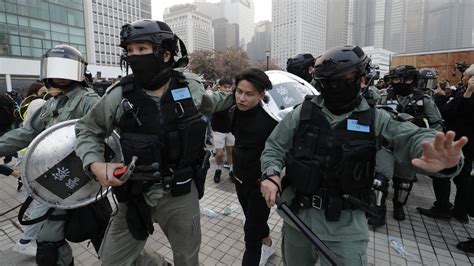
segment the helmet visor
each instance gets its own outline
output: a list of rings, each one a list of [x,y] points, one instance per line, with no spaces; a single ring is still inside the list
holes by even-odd
[[[44,57],[41,62],[41,74],[40,76],[42,80],[50,78],[55,78],[72,80],[80,82],[84,80],[85,65],[81,62],[76,60],[66,58],[52,57]]]
[[[418,88],[425,89],[434,89],[438,86],[437,85],[436,79],[420,79],[419,83],[418,84]]]

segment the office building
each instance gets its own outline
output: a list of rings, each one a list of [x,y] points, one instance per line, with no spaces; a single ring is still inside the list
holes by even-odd
[[[197,11],[197,6],[190,4],[186,4],[184,5],[177,5],[170,8],[164,15],[164,22],[168,24],[175,34],[176,34],[182,39],[186,46],[188,53],[191,53],[196,50],[214,50],[214,31],[211,18]]]
[[[327,0],[272,0],[272,39],[271,58],[281,69],[286,69],[286,63],[288,58],[300,53],[310,53],[316,56],[326,50],[326,26]]]
[[[84,56],[89,64],[88,68],[94,75],[96,71],[101,71],[103,77],[111,78],[121,74],[119,60],[122,50],[118,48],[120,27],[124,24],[138,19],[151,17],[151,0],[125,0],[119,1],[105,0],[101,1],[90,0],[17,0],[15,1],[0,1],[0,92],[14,88],[20,90],[28,87],[31,82],[39,78],[41,56],[50,48],[59,44],[66,44],[77,48]]]
[[[250,60],[255,63],[266,60],[266,51],[271,52],[271,37],[272,23],[268,21],[262,21],[256,24],[255,33],[253,37],[251,42],[248,43],[247,48],[247,52]]]

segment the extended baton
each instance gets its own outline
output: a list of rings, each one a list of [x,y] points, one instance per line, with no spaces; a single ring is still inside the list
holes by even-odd
[[[343,265],[336,256],[308,226],[290,209],[286,203],[281,202],[276,204],[278,204],[278,208],[284,212],[290,219],[316,247],[326,258],[331,264],[336,266]]]

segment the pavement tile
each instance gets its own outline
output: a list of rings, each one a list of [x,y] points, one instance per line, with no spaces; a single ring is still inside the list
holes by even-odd
[[[410,197],[406,208],[407,220],[400,222],[393,219],[393,205],[388,199],[387,225],[369,231],[368,251],[369,265],[471,265],[474,261],[474,254],[466,254],[456,249],[455,245],[459,241],[464,241],[469,236],[474,236],[474,220],[468,225],[461,224],[455,221],[448,223],[419,215],[415,208],[419,206],[430,206],[434,201],[434,196],[431,184],[431,179],[421,176]],[[227,216],[211,219],[205,216],[201,216],[202,242],[200,253],[200,265],[240,265],[244,249],[243,235],[242,212],[236,197],[234,186],[225,176],[220,184],[215,184],[212,180],[214,169],[210,168],[205,196],[200,202],[201,207],[210,208],[217,212],[221,212],[225,207],[235,204],[239,207]],[[8,221],[0,222],[0,229],[5,231],[0,233],[0,253],[0,265],[34,265],[34,259],[13,252],[12,248],[15,242],[21,236],[21,231]],[[0,211],[17,205],[24,200],[24,194],[16,192],[16,180],[4,179],[0,191]],[[269,260],[267,265],[282,265],[281,250],[281,236],[282,220],[273,207],[270,215],[269,224],[272,238],[275,242],[277,251]],[[146,246],[147,250],[153,250],[165,257],[168,261],[172,261],[172,254],[169,243],[159,226],[155,224],[155,233],[149,237]],[[85,243],[72,244],[74,252],[76,265],[100,265],[94,250]],[[388,235],[396,237],[401,240],[413,260],[407,262],[388,244]],[[11,216],[3,217],[5,219],[10,218],[16,222],[17,209]],[[455,185],[451,196],[454,200]],[[394,192],[390,192],[390,199]],[[6,263],[13,260],[15,263]]]

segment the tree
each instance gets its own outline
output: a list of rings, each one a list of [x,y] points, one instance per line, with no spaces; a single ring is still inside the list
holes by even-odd
[[[244,70],[250,67],[250,61],[247,53],[243,49],[239,48],[229,48],[224,52],[218,52],[217,57],[217,64],[221,71],[221,78],[229,78],[233,79],[236,75],[240,73]]]
[[[197,50],[189,55],[190,59],[189,69],[194,73],[202,76],[205,80],[214,82],[222,77],[221,68],[217,65],[217,61],[215,56],[215,52],[211,50]]]

